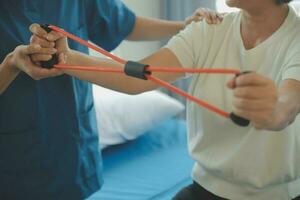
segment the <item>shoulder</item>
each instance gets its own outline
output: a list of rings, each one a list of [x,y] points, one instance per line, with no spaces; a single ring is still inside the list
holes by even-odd
[[[108,11],[110,12],[115,9],[119,9],[118,11],[120,11],[120,9],[124,9],[128,9],[128,8],[122,0],[84,0],[85,5],[90,9],[100,9],[103,13],[103,11],[108,12]]]
[[[283,41],[287,46],[287,51],[288,55],[287,57],[289,58],[297,52],[297,56],[300,55],[299,53],[300,51],[300,17],[297,15],[295,10],[291,7],[289,8],[291,9],[287,20],[287,25],[284,34],[285,32],[285,34],[282,39],[282,43]]]
[[[222,22],[218,24],[209,24],[204,20],[200,22],[193,23],[187,27],[188,31],[197,33],[201,32],[205,34],[210,34],[214,31],[217,35],[222,34],[232,28],[237,22],[238,24],[240,20],[240,13],[239,12],[235,12],[233,13],[229,13],[224,15],[224,18]]]
[[[228,31],[233,30],[235,24],[240,22],[240,15],[239,11],[234,13],[229,13],[225,15],[223,20],[221,23],[217,24],[208,24],[205,19],[199,22],[194,22],[189,25],[177,35],[173,38],[173,40],[184,39],[185,41],[189,41],[194,44],[206,42],[210,42],[216,40],[221,40],[223,39],[225,35],[227,35]]]

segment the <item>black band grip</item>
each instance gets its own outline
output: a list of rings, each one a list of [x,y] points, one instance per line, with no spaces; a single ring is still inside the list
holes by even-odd
[[[140,79],[147,80],[146,74],[151,74],[150,72],[145,69],[150,65],[147,65],[136,62],[130,61],[128,61],[125,66],[125,67],[124,71],[126,75]]]
[[[230,118],[235,124],[243,127],[247,127],[250,123],[250,122],[249,120],[238,116],[233,113],[230,113]]]
[[[247,127],[250,123],[250,120],[246,119],[236,115],[237,114],[231,113],[230,116],[229,116],[232,121],[236,124],[243,127]],[[239,74],[236,75],[236,78],[242,75],[252,73],[251,71],[247,71],[243,72]]]
[[[41,61],[41,66],[44,68],[49,69],[53,68],[54,65],[58,64],[59,60],[58,62],[58,56],[55,54],[53,54],[51,59],[47,61]],[[49,25],[45,24],[43,25],[39,25],[48,33],[49,33],[53,30],[50,28],[49,29]]]

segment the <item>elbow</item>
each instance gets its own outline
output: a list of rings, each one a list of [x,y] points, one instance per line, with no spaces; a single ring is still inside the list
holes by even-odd
[[[128,91],[127,89],[125,93],[129,95],[138,95],[142,93],[147,92],[147,90],[132,89],[129,89]]]
[[[156,88],[148,87],[128,87],[125,89],[121,89],[121,91],[122,91],[129,95],[136,95],[146,92],[150,91],[155,89]]]
[[[294,123],[296,119],[296,115],[292,116],[294,117],[287,117],[283,119],[277,123],[276,122],[276,126],[275,126],[268,130],[271,130],[269,131],[280,132],[282,131]]]
[[[143,92],[133,91],[127,91],[126,94],[130,95],[134,95],[132,96],[140,94]]]

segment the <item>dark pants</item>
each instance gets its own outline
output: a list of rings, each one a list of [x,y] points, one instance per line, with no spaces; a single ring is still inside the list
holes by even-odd
[[[194,183],[181,190],[172,200],[226,200],[226,199],[219,197],[209,192],[203,188],[198,184],[195,181]],[[293,200],[300,200],[300,197],[298,197]]]
[[[175,200],[226,200],[226,199],[219,197],[209,192],[203,188],[198,184],[196,182],[192,182],[194,183],[184,188],[172,199]]]

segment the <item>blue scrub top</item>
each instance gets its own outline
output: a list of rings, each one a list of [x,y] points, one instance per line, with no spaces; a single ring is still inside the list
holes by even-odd
[[[0,98],[0,199],[83,199],[99,189],[102,183],[102,166],[98,148],[98,137],[92,94],[92,88],[90,84],[65,75],[38,81],[33,80],[24,73],[21,73]],[[56,25],[86,40],[90,40],[107,50],[112,50],[132,31],[135,21],[135,15],[119,0],[9,0],[0,2],[0,57],[1,61],[17,46],[21,44],[28,44],[31,35],[28,28],[32,23],[44,23]],[[71,48],[84,52],[88,52],[86,48],[70,40],[69,44]]]

